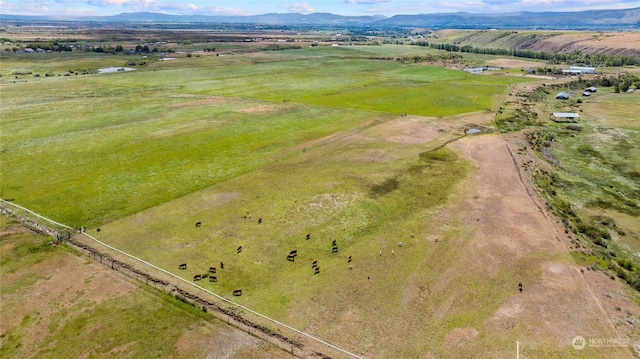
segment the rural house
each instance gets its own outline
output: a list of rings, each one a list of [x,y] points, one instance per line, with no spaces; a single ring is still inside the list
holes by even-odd
[[[560,92],[562,93],[558,93],[555,98],[558,99],[567,100],[569,97],[569,93],[565,92]]]

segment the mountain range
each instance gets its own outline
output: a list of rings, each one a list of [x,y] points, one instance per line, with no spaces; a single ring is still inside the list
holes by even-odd
[[[181,23],[223,23],[303,26],[311,25],[359,26],[386,27],[390,26],[401,27],[456,28],[539,28],[562,29],[600,28],[605,29],[640,29],[640,7],[632,9],[596,10],[573,12],[525,12],[503,13],[470,13],[464,12],[409,15],[398,15],[387,17],[381,15],[369,16],[345,16],[328,13],[314,13],[308,14],[290,13],[282,14],[278,13],[248,16],[172,15],[148,12],[125,13],[107,16],[65,17],[0,14],[0,22],[7,24],[25,22],[70,21],[113,23],[155,23],[162,24]]]

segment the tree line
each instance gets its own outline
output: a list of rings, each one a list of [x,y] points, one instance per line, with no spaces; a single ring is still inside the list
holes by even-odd
[[[445,43],[429,43],[425,41],[412,43],[416,46],[426,46],[434,49],[443,50],[449,52],[460,52],[495,55],[510,56],[533,59],[544,60],[551,64],[573,63],[578,63],[590,66],[603,66],[607,67],[616,66],[627,66],[640,65],[640,58],[614,55],[596,54],[558,53],[554,52],[536,51],[517,49],[481,48],[468,45],[460,45]]]

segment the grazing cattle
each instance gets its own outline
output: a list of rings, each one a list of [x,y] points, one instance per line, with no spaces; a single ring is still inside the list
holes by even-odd
[[[353,266],[351,265],[349,265],[348,268],[349,270],[353,270]]]
[[[315,259],[312,263],[312,268],[313,268],[317,267],[318,263],[317,259],[316,261]]]
[[[338,248],[337,246],[333,246],[332,249],[332,253],[336,253],[338,252]]]
[[[209,269],[209,273],[211,273],[215,274],[216,272],[216,267],[210,267]]]
[[[398,247],[403,247],[403,242],[398,242],[397,246],[398,244]]]
[[[347,261],[348,261],[348,263],[352,261],[352,257],[350,254]]]
[[[519,290],[519,292],[522,292],[523,291],[523,287],[522,283],[520,283],[518,284]]]
[[[262,222],[262,218],[259,218],[258,220],[258,224],[261,224]]]
[[[179,269],[183,270],[187,269],[187,264],[185,263],[183,263],[179,265]]]
[[[287,259],[288,261],[292,261],[292,263],[295,259],[295,255],[293,255],[289,254],[288,256],[287,254]]]
[[[201,275],[202,280],[203,279],[207,279],[205,278],[209,277],[209,274],[207,273],[205,273]]]
[[[393,249],[392,251],[392,255],[395,255],[395,251]]]
[[[314,269],[314,275],[317,274],[319,274],[320,270],[320,267],[316,266]]]
[[[333,240],[332,242],[332,246],[337,246],[337,240]]]
[[[209,278],[209,282],[217,282],[218,280],[216,276],[210,276]]]
[[[201,226],[201,222],[196,222],[195,225],[195,227],[200,227]]]
[[[382,255],[382,251],[380,251],[379,254],[380,257]]]
[[[309,240],[310,238],[310,233],[306,234],[306,240]]]
[[[220,262],[220,268],[222,269],[226,268],[225,267],[223,262]]]
[[[242,289],[237,289],[233,291],[233,295],[236,296],[241,296],[242,294]]]
[[[240,253],[242,250],[242,246],[239,246],[237,249],[237,253]]]
[[[297,256],[297,250],[293,250],[291,251],[290,251],[289,255]]]
[[[194,275],[194,279],[192,280],[197,281],[201,280],[201,275],[197,274],[198,275]]]

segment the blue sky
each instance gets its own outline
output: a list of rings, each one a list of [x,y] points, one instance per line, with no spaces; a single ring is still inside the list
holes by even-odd
[[[640,0],[627,1],[601,0],[348,0],[264,1],[190,0],[0,0],[0,13],[4,14],[77,16],[82,15],[111,15],[127,12],[147,11],[170,14],[231,15],[252,15],[270,13],[300,13],[327,12],[342,15],[384,15],[437,13],[462,11],[477,13],[486,13],[528,11],[571,11],[632,8],[640,7]]]

